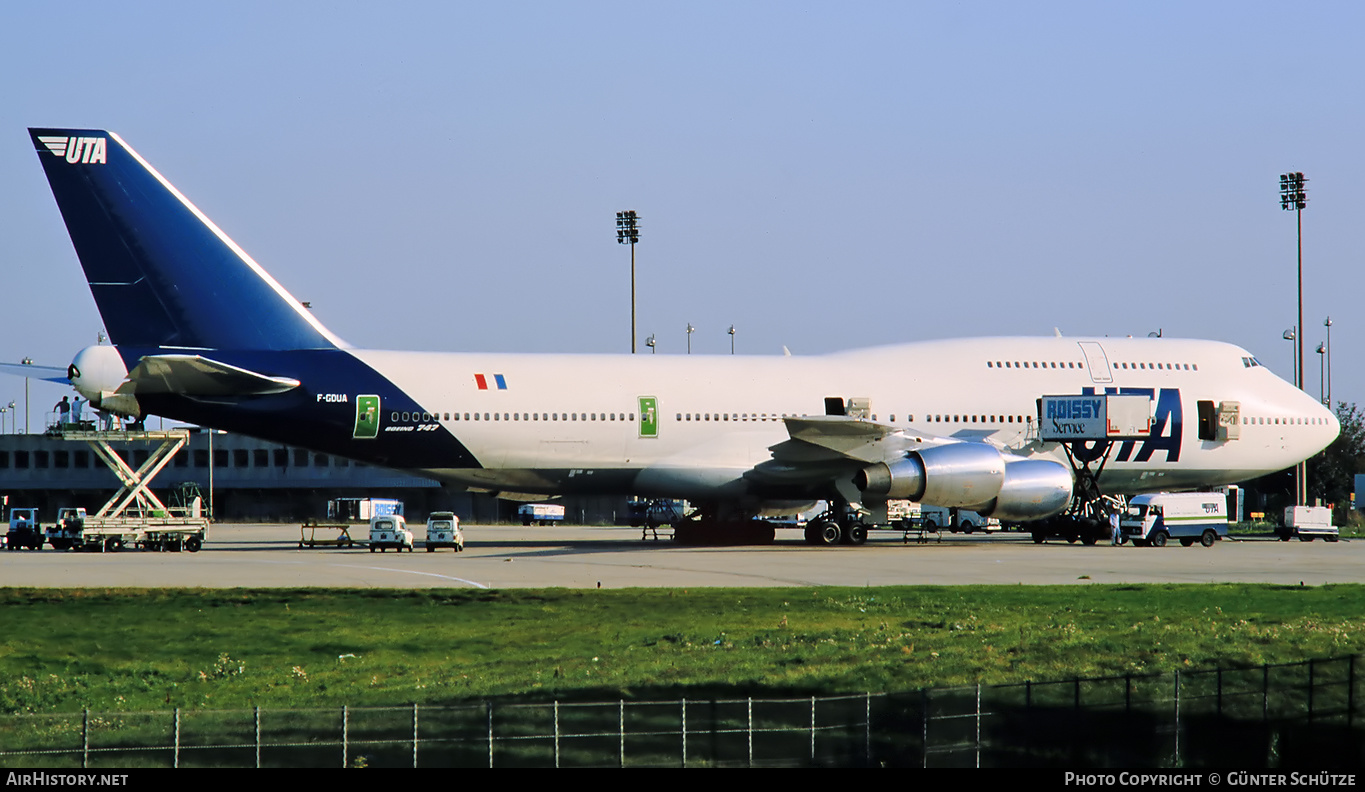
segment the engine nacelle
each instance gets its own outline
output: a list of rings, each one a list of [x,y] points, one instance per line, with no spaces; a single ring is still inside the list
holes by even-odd
[[[998,450],[983,443],[965,442],[944,445],[911,452],[905,459],[890,463],[879,463],[865,468],[856,475],[854,483],[865,495],[878,499],[906,499],[950,507],[962,507],[989,502],[996,498],[1005,482],[1007,461]]]
[[[1015,459],[1007,462],[1004,484],[996,498],[985,505],[973,507],[973,511],[1005,521],[1021,522],[1041,519],[1060,513],[1066,509],[1073,495],[1074,481],[1071,471],[1064,465],[1053,460],[1037,459]]]
[[[115,393],[127,378],[128,371],[116,347],[98,345],[85,348],[78,353],[68,367],[68,378],[75,389],[90,402],[93,407],[127,417],[139,417],[141,412],[138,402],[133,394]]]
[[[1062,512],[1070,502],[1074,484],[1071,472],[1066,466],[1053,460],[1024,458],[1007,455],[984,443],[962,442],[911,452],[904,460],[868,466],[855,475],[854,484],[871,499],[904,499],[948,507],[962,507],[1006,521],[1026,521],[1040,519]]]

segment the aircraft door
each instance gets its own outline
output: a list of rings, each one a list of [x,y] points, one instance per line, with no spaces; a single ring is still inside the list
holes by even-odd
[[[1092,382],[1097,383],[1111,383],[1113,379],[1107,357],[1100,343],[1083,341],[1078,344],[1085,358]]]

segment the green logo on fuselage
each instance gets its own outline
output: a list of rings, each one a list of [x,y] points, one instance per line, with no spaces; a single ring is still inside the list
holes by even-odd
[[[640,396],[638,400],[640,415],[639,434],[640,438],[650,438],[657,437],[659,427],[657,398],[650,396]]]
[[[354,439],[371,439],[376,438],[379,430],[380,410],[380,397],[376,395],[359,395],[356,399],[356,420],[353,435]]]

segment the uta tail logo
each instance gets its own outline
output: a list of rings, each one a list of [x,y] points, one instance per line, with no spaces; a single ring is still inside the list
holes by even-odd
[[[69,164],[106,164],[107,154],[107,139],[103,137],[40,136],[39,140],[55,156],[64,158]]]

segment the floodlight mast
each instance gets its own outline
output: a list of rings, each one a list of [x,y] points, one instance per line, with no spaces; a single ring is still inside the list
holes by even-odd
[[[636,282],[635,247],[639,237],[637,212],[633,210],[616,212],[618,244],[630,244],[631,254],[631,353],[635,354],[637,350],[636,315]]]
[[[1326,395],[1324,403],[1330,409],[1332,409],[1331,368],[1331,356],[1330,333],[1332,321],[1329,315],[1325,320],[1324,324],[1326,328]]]
[[[1302,244],[1302,210],[1306,207],[1307,199],[1305,185],[1307,180],[1302,172],[1292,172],[1280,174],[1280,197],[1283,210],[1296,212],[1298,257],[1298,312],[1296,348],[1297,369],[1296,374],[1298,387],[1304,390],[1303,360],[1303,267]],[[1297,480],[1296,505],[1306,505],[1307,497],[1306,463],[1302,462],[1297,466]]]

